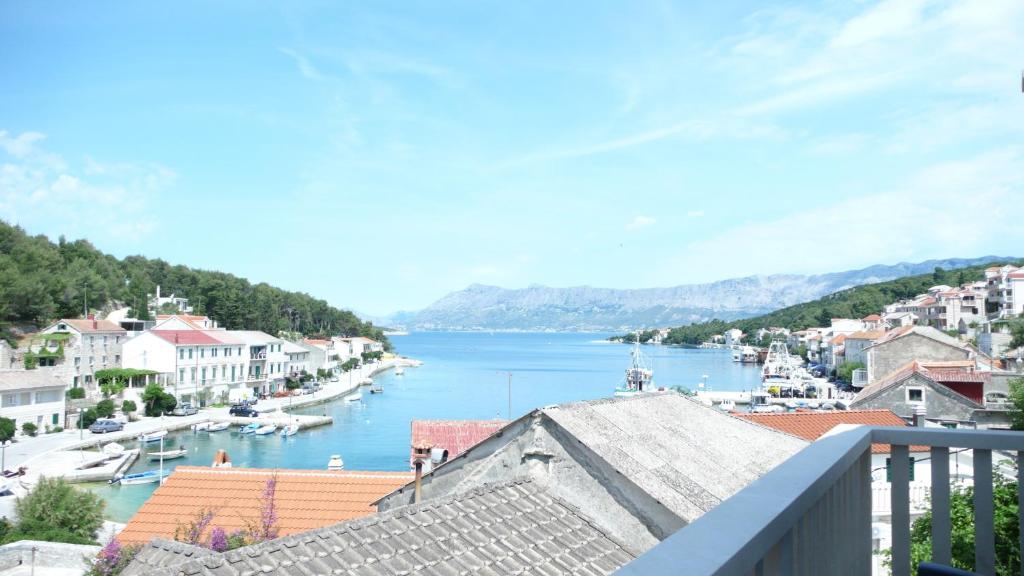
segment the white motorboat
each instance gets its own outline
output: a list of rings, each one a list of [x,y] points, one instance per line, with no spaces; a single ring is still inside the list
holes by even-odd
[[[398,376],[404,375],[404,368],[401,366],[395,367],[394,374]]]
[[[188,450],[184,448],[174,450],[170,450],[159,452],[151,452],[147,453],[147,457],[152,461],[174,459],[183,457],[187,455]]]
[[[355,393],[345,397],[344,400],[347,402],[357,402],[361,401],[362,397],[361,392],[355,392]]]
[[[216,432],[225,430],[229,428],[231,424],[225,421],[223,422],[211,423],[207,430],[209,432]]]
[[[140,435],[138,438],[139,441],[144,443],[157,442],[164,438],[168,433],[167,429],[154,432]]]
[[[204,422],[198,423],[192,426],[193,431],[197,432],[204,431],[208,431],[213,422],[208,421]]]
[[[269,424],[260,427],[254,431],[254,435],[267,435],[272,434],[276,431],[278,427],[274,424]]]
[[[284,427],[281,431],[280,436],[285,437],[295,435],[299,430],[299,424],[291,424]]]
[[[343,460],[339,454],[335,454],[330,457],[327,467],[328,470],[343,470],[344,468]]]
[[[253,433],[262,426],[258,422],[253,422],[243,426],[239,429],[239,433],[244,435]]]
[[[114,479],[110,481],[111,484],[118,483],[122,485],[128,485],[154,483],[171,474],[171,470],[165,470],[161,471],[153,470],[143,472],[125,475],[118,474]]]

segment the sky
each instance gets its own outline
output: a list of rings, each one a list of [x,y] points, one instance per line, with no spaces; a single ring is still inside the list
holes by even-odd
[[[333,304],[371,314],[418,309],[473,282],[519,288],[532,284],[629,288],[678,285],[756,274],[825,272],[933,258],[1024,254],[1024,93],[1024,1],[911,0],[800,2],[485,2],[460,2],[0,2],[0,218],[36,234],[82,238],[119,257],[136,254],[233,274],[324,298]]]

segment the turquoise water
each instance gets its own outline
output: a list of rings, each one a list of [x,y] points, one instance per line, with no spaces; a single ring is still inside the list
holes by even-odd
[[[603,342],[608,334],[468,333],[415,333],[391,338],[398,353],[424,361],[424,366],[407,369],[402,377],[389,371],[375,376],[375,382],[383,386],[384,394],[372,395],[364,388],[361,403],[336,402],[300,409],[297,413],[332,415],[334,424],[305,431],[291,437],[240,435],[234,431],[195,434],[190,431],[168,434],[164,449],[181,446],[189,447],[188,457],[168,462],[164,466],[209,465],[217,449],[226,449],[236,467],[325,468],[331,454],[342,454],[346,469],[381,470],[408,470],[410,423],[412,419],[468,419],[507,418],[509,413],[509,376],[511,372],[511,414],[516,417],[539,406],[610,396],[630,361],[628,346]],[[647,346],[642,349],[653,369],[658,386],[686,386],[695,390],[705,374],[709,388],[721,390],[750,390],[760,382],[758,368],[732,363],[729,351],[687,349]],[[131,486],[90,486],[107,500],[109,518],[125,522],[155,489],[156,484]],[[157,464],[140,459],[129,472],[155,468]]]

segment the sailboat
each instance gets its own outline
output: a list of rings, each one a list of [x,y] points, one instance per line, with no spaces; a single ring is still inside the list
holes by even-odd
[[[631,353],[632,363],[630,367],[625,370],[625,384],[615,389],[614,396],[619,397],[625,397],[634,396],[642,393],[656,390],[653,380],[653,372],[646,364],[646,362],[640,350],[640,339],[639,332],[637,332],[635,344]]]

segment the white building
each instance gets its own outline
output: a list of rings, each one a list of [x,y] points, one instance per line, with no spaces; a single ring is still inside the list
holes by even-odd
[[[122,346],[127,338],[127,332],[119,325],[108,320],[86,319],[62,319],[49,326],[36,336],[29,348],[32,353],[43,353],[39,361],[39,367],[55,366],[60,377],[68,387],[83,387],[90,396],[98,393],[95,374],[98,370],[122,367]]]
[[[58,370],[54,368],[40,368],[32,370],[22,370],[0,371],[0,417],[5,417],[15,421],[19,433],[24,423],[33,423],[41,434],[48,427],[62,426],[65,410],[65,385]]]
[[[191,313],[193,309],[188,303],[188,298],[178,297],[173,293],[168,297],[161,296],[161,289],[159,284],[156,289],[156,295],[148,302],[153,313],[159,312],[161,308],[164,304],[171,304],[175,306],[180,313],[187,314]]]
[[[285,372],[286,375],[293,376],[298,375],[304,372],[307,373],[315,374],[315,369],[311,370],[310,351],[304,347],[289,341],[283,341],[283,347],[284,353],[287,357]]]
[[[985,274],[987,289],[987,301],[990,309],[994,309],[993,316],[1000,318],[1021,315],[1024,311],[1024,270],[1016,266],[1008,265],[999,267],[991,267],[985,270]]]
[[[726,330],[723,335],[725,346],[730,347],[735,346],[740,344],[743,336],[743,332],[736,328]]]
[[[319,370],[325,370],[333,374],[339,373],[340,369],[339,365],[345,361],[339,359],[339,351],[337,346],[335,340],[313,339],[308,338],[296,343],[296,344],[306,349],[309,353],[309,365],[308,372],[315,374]]]

